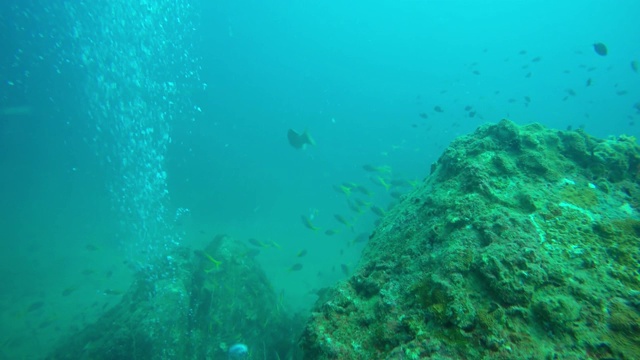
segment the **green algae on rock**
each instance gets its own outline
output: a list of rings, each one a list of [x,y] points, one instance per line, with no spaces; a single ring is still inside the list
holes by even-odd
[[[306,359],[631,359],[640,354],[640,148],[630,136],[598,140],[582,131],[555,131],[536,124],[520,126],[504,119],[501,123],[481,126],[473,134],[456,139],[432,168],[430,176],[398,205],[385,214],[365,250],[360,264],[349,279],[339,284],[316,304],[301,340]]]

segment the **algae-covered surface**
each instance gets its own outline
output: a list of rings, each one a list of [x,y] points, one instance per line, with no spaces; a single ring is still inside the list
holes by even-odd
[[[203,250],[191,251],[186,248],[179,248],[172,254],[155,266],[154,272],[140,271],[131,287],[123,297],[122,301],[107,312],[99,320],[65,339],[47,358],[52,360],[105,359],[286,359],[299,358],[296,346],[292,346],[300,332],[301,322],[287,312],[281,299],[277,297],[257,262],[248,254],[249,250],[244,244],[227,236],[219,235]],[[235,343],[243,344],[250,351],[244,356],[232,357],[228,352]]]
[[[557,131],[535,124],[520,127],[505,119],[499,123],[480,127],[474,133],[455,140],[432,167],[430,176],[387,215],[372,234],[360,264],[351,277],[336,286],[317,302],[300,342],[308,359],[640,359],[640,149],[632,137],[597,139],[581,131]]]

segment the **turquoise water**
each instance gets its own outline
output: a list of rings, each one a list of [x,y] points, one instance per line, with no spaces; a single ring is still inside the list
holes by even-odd
[[[582,127],[593,135],[638,134],[640,75],[631,63],[640,60],[637,2],[573,1],[406,1],[348,2],[220,1],[144,1],[135,5],[122,0],[57,2],[11,0],[0,5],[0,200],[0,275],[0,355],[6,358],[39,358],[58,338],[95,320],[127,290],[132,272],[143,268],[153,277],[153,261],[180,244],[199,249],[219,232],[243,241],[254,238],[267,245],[258,256],[275,289],[292,309],[305,311],[314,303],[316,290],[344,278],[357,264],[364,242],[353,241],[374,228],[377,215],[367,207],[374,205],[384,209],[395,201],[392,194],[411,191],[411,182],[422,179],[450,141],[484,123],[508,118],[519,123],[539,122],[554,128]],[[308,131],[317,144],[298,151],[287,142],[287,130]],[[593,50],[593,43],[605,43],[609,53],[603,57]],[[356,198],[367,204],[358,211],[352,209]],[[305,216],[318,230],[309,229],[300,219]],[[357,191],[355,184],[365,187],[371,195]],[[365,171],[364,165],[378,166],[378,171]],[[348,225],[339,222],[335,215],[343,216]]]

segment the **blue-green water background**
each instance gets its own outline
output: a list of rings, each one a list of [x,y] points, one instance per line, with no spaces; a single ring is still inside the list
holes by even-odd
[[[308,309],[316,298],[312,291],[345,278],[341,265],[355,267],[364,243],[349,244],[359,234],[372,231],[376,217],[372,212],[354,213],[333,186],[348,182],[363,184],[375,194],[360,198],[386,208],[393,199],[362,165],[389,165],[394,171],[385,178],[421,180],[449,142],[485,123],[508,118],[520,123],[538,122],[554,128],[581,127],[599,137],[620,134],[637,135],[640,75],[629,65],[640,58],[640,31],[637,25],[640,3],[633,1],[266,1],[173,2],[170,13],[160,7],[144,15],[122,6],[118,13],[85,10],[104,7],[106,2],[31,1],[4,1],[0,7],[0,301],[0,355],[37,359],[58,338],[92,321],[120,298],[115,293],[127,290],[132,270],[166,250],[165,241],[199,248],[220,232],[242,241],[252,238],[280,245],[262,249],[258,257],[278,293],[282,291],[292,311]],[[122,86],[126,91],[108,92],[98,75],[121,69],[132,72],[115,76],[114,82],[143,80],[143,87]],[[287,129],[308,130],[318,145],[295,151],[286,140]],[[146,100],[137,113],[125,104],[133,95]],[[321,232],[307,229],[299,218],[312,215]],[[141,238],[140,222],[154,226],[153,239]],[[593,50],[593,42],[605,42],[610,54],[601,57]],[[161,171],[167,176],[149,188],[147,175]],[[342,215],[355,225],[353,230],[335,221],[334,214]],[[148,47],[145,58],[124,50]],[[162,99],[168,83],[177,84],[168,99]],[[302,271],[287,271],[295,262],[304,264]],[[156,129],[145,146],[146,128]],[[118,166],[124,156],[136,166]],[[150,0],[142,3],[152,7],[166,2]],[[335,236],[324,235],[327,228],[341,231]],[[132,26],[138,17],[150,26]],[[121,30],[116,36],[103,29],[111,27]],[[83,60],[83,55],[98,56],[96,61]],[[300,259],[295,255],[305,248],[308,254]],[[146,155],[156,159],[146,168]],[[133,149],[129,138],[138,138]],[[148,213],[134,215],[141,207]]]

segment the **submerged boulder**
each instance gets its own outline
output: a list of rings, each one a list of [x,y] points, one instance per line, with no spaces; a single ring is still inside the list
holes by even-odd
[[[640,353],[640,148],[632,137],[597,139],[581,131],[555,131],[536,124],[519,127],[506,119],[499,123],[480,127],[472,134],[455,140],[432,168],[431,175],[387,215],[372,234],[360,264],[351,277],[335,287],[316,303],[300,342],[307,359],[636,359]]]
[[[102,316],[98,321],[64,340],[47,359],[226,359],[244,353],[251,354],[252,358],[269,359],[292,359],[297,357],[295,341],[299,335],[300,321],[294,321],[284,309],[263,272],[245,245],[227,236],[217,236],[205,249],[193,252],[185,248],[180,248],[149,271],[141,271],[121,302]]]

